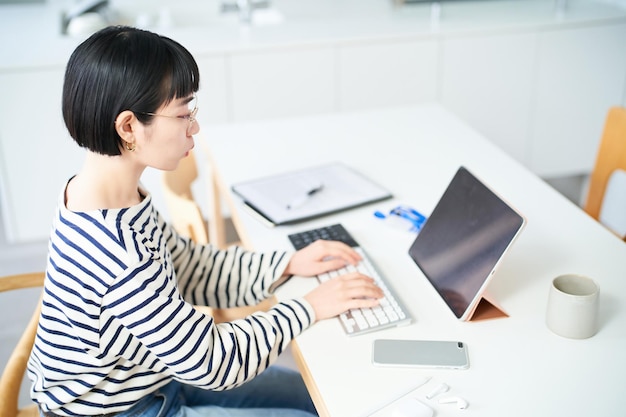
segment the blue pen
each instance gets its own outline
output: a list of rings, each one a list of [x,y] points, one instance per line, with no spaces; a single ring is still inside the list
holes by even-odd
[[[303,195],[296,199],[285,207],[289,210],[294,209],[300,206],[310,199],[311,197],[319,192],[323,189],[323,184],[319,184],[319,185],[309,190]]]

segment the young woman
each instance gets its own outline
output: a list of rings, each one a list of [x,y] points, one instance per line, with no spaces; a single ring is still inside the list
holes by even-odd
[[[76,48],[67,65],[63,91],[63,116],[70,135],[87,153],[81,171],[69,180],[61,192],[51,234],[42,309],[37,336],[27,370],[32,381],[32,396],[43,416],[306,416],[316,412],[298,373],[276,367],[269,368],[291,340],[313,324],[351,308],[375,306],[382,294],[371,279],[355,272],[323,284],[301,298],[283,301],[267,312],[257,312],[244,319],[216,325],[212,317],[194,309],[194,304],[220,307],[253,304],[271,295],[276,287],[293,275],[310,276],[358,261],[358,255],[347,246],[337,242],[319,241],[297,252],[254,253],[235,247],[225,250],[199,245],[178,235],[153,206],[150,195],[139,183],[145,167],[172,171],[194,146],[193,135],[199,131],[195,93],[200,86],[197,64],[186,49],[171,39],[131,27],[109,27],[96,33]]]

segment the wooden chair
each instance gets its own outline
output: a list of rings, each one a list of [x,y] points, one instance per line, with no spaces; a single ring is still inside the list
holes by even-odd
[[[210,242],[221,249],[231,245],[241,245],[240,241],[226,242],[225,221],[221,209],[219,194],[212,178],[208,186],[211,203],[210,216],[207,220],[203,214],[199,205],[195,199],[192,190],[192,184],[198,179],[198,170],[194,152],[192,150],[187,157],[182,159],[175,171],[164,171],[162,182],[165,199],[173,226],[180,234],[189,237],[197,243],[205,244]],[[211,313],[217,322],[229,321],[244,317],[260,309],[265,311],[275,303],[273,296],[255,306],[220,309],[210,309],[202,306],[203,310]]]
[[[225,247],[224,218],[220,215],[214,217],[210,225],[202,214],[201,210],[194,197],[192,190],[192,184],[198,179],[198,171],[194,153],[191,151],[188,157],[182,159],[177,169],[173,171],[164,171],[162,179],[165,199],[173,225],[178,232],[184,236],[189,237],[197,243],[204,244],[209,243],[209,228],[219,230],[215,235],[214,244],[221,248]]]
[[[18,407],[20,389],[26,370],[29,357],[35,338],[41,306],[41,301],[40,299],[30,320],[9,359],[0,378],[0,416],[5,417],[31,417],[38,416],[38,409],[33,403],[23,408]],[[0,292],[3,292],[43,286],[45,272],[30,273],[0,277]]]
[[[617,169],[621,169],[626,170],[626,108],[622,107],[612,107],[609,111],[606,120],[594,167],[591,174],[587,197],[584,206],[584,210],[595,219],[599,221],[605,196],[606,188],[612,173]]]

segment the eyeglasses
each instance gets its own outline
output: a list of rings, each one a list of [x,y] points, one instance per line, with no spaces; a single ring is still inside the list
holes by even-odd
[[[188,121],[187,132],[190,130],[194,122],[196,122],[196,117],[198,110],[197,101],[197,96],[194,94],[190,101],[187,103],[189,110],[189,114],[180,116],[174,116],[155,113],[145,112],[133,112],[136,113],[145,115],[154,116],[165,117],[173,119],[186,120]]]

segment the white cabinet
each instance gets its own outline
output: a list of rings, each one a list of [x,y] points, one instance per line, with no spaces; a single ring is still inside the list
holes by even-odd
[[[520,162],[527,162],[527,139],[530,131],[533,83],[533,68],[535,64],[537,34],[533,32],[489,35],[444,40],[442,48],[442,82],[441,101],[443,105],[455,113],[482,134]]]
[[[200,89],[198,93],[198,120],[201,125],[204,123],[225,123],[229,121],[231,117],[230,113],[227,82],[228,81],[226,57],[220,55],[212,56],[200,56],[196,57],[200,73]]]
[[[333,48],[329,46],[315,47],[303,46],[299,48],[279,48],[272,50],[265,50],[233,53],[229,58],[230,66],[230,82],[232,105],[232,121],[238,121],[269,118],[291,117],[311,114],[331,112],[335,109],[334,97],[335,85],[335,65]]]
[[[0,73],[0,155],[2,210],[2,215],[8,240],[22,242],[46,239],[48,235],[58,196],[64,183],[76,172],[82,163],[83,152],[68,134],[62,119],[61,96],[64,70],[60,69],[44,69]]]
[[[463,37],[452,37],[443,41],[442,52],[442,85],[441,102],[485,136],[540,176],[551,177],[588,173],[593,165],[608,107],[623,104],[626,79],[626,23],[605,25],[552,27],[512,32]]]
[[[528,141],[531,151],[528,163],[529,168],[540,175],[551,176],[588,173],[593,165],[607,112],[610,106],[619,105],[625,101],[626,65],[626,24],[618,24],[547,31],[540,33],[537,57],[537,72],[534,90],[535,96],[532,117],[532,132]]]
[[[387,40],[387,41],[353,43],[338,46],[337,61],[338,106],[340,110],[356,110],[376,107],[401,106],[437,101],[438,87],[438,42],[434,40]]]

